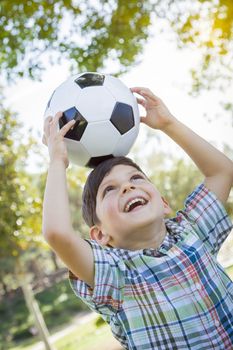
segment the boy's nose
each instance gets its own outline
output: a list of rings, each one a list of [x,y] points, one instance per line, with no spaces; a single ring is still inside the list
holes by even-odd
[[[122,192],[123,194],[135,189],[135,186],[129,183],[125,184],[122,186]]]

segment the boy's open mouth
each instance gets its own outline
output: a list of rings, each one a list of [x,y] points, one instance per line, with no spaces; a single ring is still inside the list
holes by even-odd
[[[136,198],[129,200],[126,204],[124,208],[124,212],[128,213],[129,212],[130,212],[136,208],[136,207],[143,206],[148,203],[148,201],[142,197],[136,197]]]

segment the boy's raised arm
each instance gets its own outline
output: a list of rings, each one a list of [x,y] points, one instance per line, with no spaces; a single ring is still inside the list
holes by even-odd
[[[145,99],[138,98],[138,103],[142,105],[147,111],[147,115],[141,118],[142,122],[155,129],[159,129],[169,136],[174,141],[187,153],[194,162],[205,177],[204,183],[209,190],[213,191],[224,204],[228,198],[233,181],[233,162],[225,156],[225,155],[199,136],[189,128],[177,120],[170,112],[161,100],[148,89],[137,87],[130,90],[137,93]]]
[[[204,183],[208,189],[214,192],[222,203],[226,203],[232,186],[233,178],[233,163],[225,155],[199,136],[186,126],[174,118],[174,121],[168,126],[163,131],[179,145],[190,157],[195,163],[204,176],[205,176]]]
[[[60,114],[57,114],[54,119],[47,119],[45,123],[44,135],[44,143],[48,145],[50,156],[50,162],[44,196],[43,209],[43,233],[45,238],[51,247],[73,273],[92,287],[94,286],[94,264],[93,253],[90,245],[75,233],[73,229],[70,214],[66,177],[66,169],[68,165],[67,154],[66,148],[64,142],[64,135],[73,125],[71,122],[67,124],[58,132],[57,125]]]

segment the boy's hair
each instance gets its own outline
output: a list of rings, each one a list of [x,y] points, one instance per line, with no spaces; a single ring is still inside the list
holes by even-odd
[[[109,174],[112,168],[117,165],[126,165],[131,166],[135,168],[144,174],[144,173],[138,165],[129,158],[125,157],[115,157],[104,161],[95,167],[89,175],[85,184],[82,196],[82,214],[86,224],[90,227],[100,222],[96,213],[96,200],[98,189],[101,183],[105,176]]]

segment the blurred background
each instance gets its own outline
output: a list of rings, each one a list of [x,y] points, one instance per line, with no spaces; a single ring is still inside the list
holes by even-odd
[[[0,239],[0,349],[59,350],[121,349],[114,340],[107,325],[89,311],[85,305],[74,296],[68,282],[66,269],[44,241],[41,234],[42,204],[48,161],[47,148],[41,143],[44,111],[52,91],[71,74],[87,71],[95,71],[118,76],[128,87],[145,86],[161,97],[175,116],[227,155],[233,160],[233,2],[229,0],[117,0],[93,0],[35,1],[1,0],[0,5],[0,69],[1,73],[0,88]],[[184,199],[203,178],[181,149],[160,132],[149,130],[145,125],[141,125],[139,135],[129,155],[148,173],[160,191],[168,199],[174,213],[183,206]],[[73,223],[76,230],[88,237],[88,231],[81,217],[81,192],[89,170],[71,165],[68,170],[69,192]],[[233,278],[233,238],[231,234],[220,251],[219,260],[229,275]],[[227,207],[228,213],[233,217],[233,196],[231,195]]]

